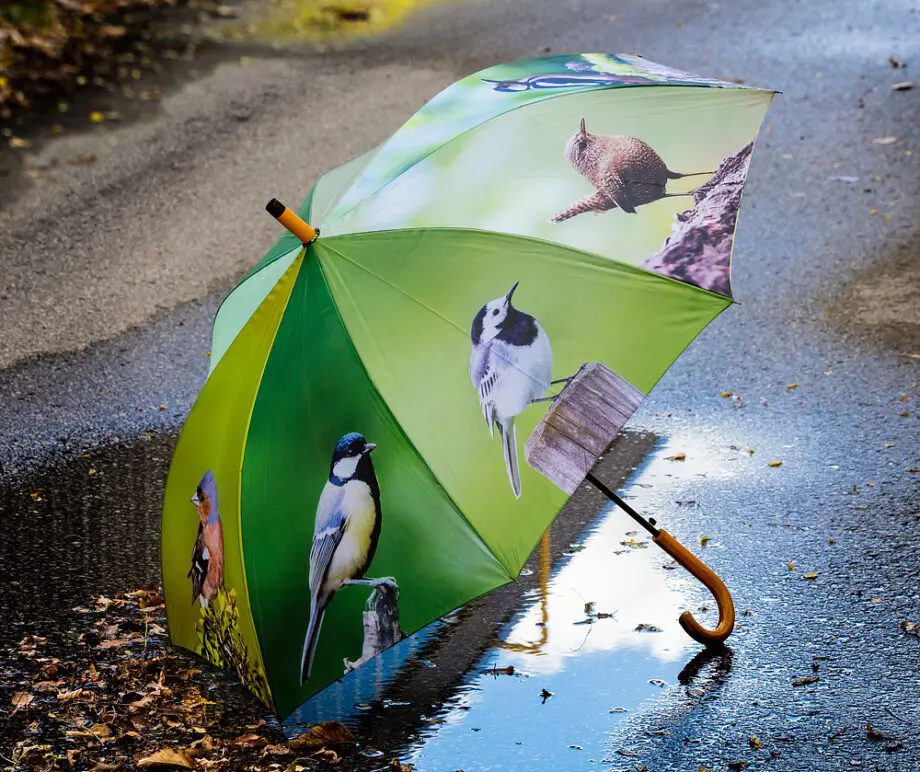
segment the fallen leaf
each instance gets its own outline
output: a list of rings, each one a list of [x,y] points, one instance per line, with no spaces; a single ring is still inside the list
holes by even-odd
[[[772,461],[768,463],[768,466],[772,468],[777,468],[781,466],[783,462],[781,461]]]
[[[80,696],[83,692],[83,688],[78,688],[70,691],[65,690],[57,692],[57,699],[60,701],[71,701]]]
[[[26,707],[32,703],[34,699],[33,695],[24,691],[20,691],[18,692],[14,692],[11,697],[11,703],[14,708],[13,713],[15,713],[19,710]]]
[[[792,682],[792,686],[796,687],[801,686],[807,685],[818,682],[821,679],[817,676],[807,676],[805,677],[801,677],[796,679]]]
[[[668,457],[668,460],[677,461],[686,461],[686,455],[684,452],[680,452],[672,456]]]
[[[807,573],[803,574],[803,578],[805,579],[812,580],[816,579],[818,577],[818,573],[817,573],[811,572],[813,573]]]
[[[32,141],[17,137],[14,136],[10,138],[8,145],[12,148],[17,149],[26,149],[32,146]]]
[[[795,382],[788,384],[786,387],[787,390],[791,390],[795,389],[799,387],[799,383]]]
[[[94,111],[90,113],[90,120],[94,123],[101,123],[105,117],[103,113],[98,111]]]
[[[699,538],[699,542],[701,546],[705,547],[711,538],[708,535],[704,535]]]
[[[913,81],[903,81],[898,83],[892,84],[890,87],[892,91],[905,91],[913,89],[914,85]]]
[[[194,769],[195,765],[194,761],[185,751],[171,748],[163,748],[150,755],[137,760],[136,765],[139,767],[168,766],[189,769]]]
[[[333,721],[327,721],[310,727],[308,731],[289,741],[289,747],[296,750],[308,750],[317,749],[327,746],[337,746],[354,744],[356,739],[353,733],[345,726],[339,722]]]
[[[794,570],[794,564],[793,562],[789,562],[788,564],[787,562],[787,566],[790,571]]]
[[[732,396],[732,392],[726,391],[724,391],[720,393],[720,397],[723,398],[728,398]]]
[[[119,648],[127,646],[137,642],[139,639],[130,639],[122,638],[120,639],[114,639],[103,641],[96,646],[97,649],[106,649]]]
[[[39,502],[43,501],[43,497],[41,491],[35,491],[30,494],[33,501],[38,502]]]
[[[752,735],[749,739],[749,743],[750,747],[754,750],[762,750],[763,748],[762,744],[758,737]]]
[[[232,742],[236,745],[247,747],[252,747],[267,742],[262,736],[252,733],[248,733],[238,737]]]
[[[866,724],[866,737],[871,741],[894,740],[895,738],[883,732],[876,730],[868,721]]]

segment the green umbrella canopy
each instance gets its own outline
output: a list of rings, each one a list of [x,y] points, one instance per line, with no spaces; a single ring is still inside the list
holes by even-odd
[[[741,191],[755,138],[774,92],[703,78],[631,56],[584,54],[536,58],[495,66],[459,81],[435,97],[378,148],[321,177],[297,212],[320,232],[310,244],[285,234],[224,301],[215,317],[209,376],[183,427],[169,472],[163,512],[162,564],[171,639],[235,673],[281,717],[372,655],[457,607],[516,578],[533,548],[602,449],[678,356],[731,302],[730,261]]]

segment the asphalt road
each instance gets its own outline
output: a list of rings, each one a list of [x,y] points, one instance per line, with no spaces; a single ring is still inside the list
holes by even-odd
[[[920,222],[920,89],[891,91],[920,67],[920,9],[908,0],[869,2],[751,0],[488,3],[460,0],[427,10],[391,34],[319,52],[307,44],[221,46],[203,51],[199,77],[177,76],[158,108],[140,118],[43,141],[29,157],[0,157],[0,272],[0,476],[53,475],[55,460],[152,431],[174,433],[206,374],[209,323],[221,296],[271,244],[279,231],[262,207],[272,195],[298,204],[318,174],[380,142],[428,98],[453,80],[490,64],[551,50],[634,52],[681,68],[780,89],[754,154],[734,254],[733,282],[740,304],[722,315],[681,358],[630,422],[702,461],[674,486],[626,489],[687,543],[711,535],[710,561],[731,584],[741,616],[730,657],[700,663],[699,684],[676,682],[609,729],[605,758],[571,756],[573,770],[605,761],[614,769],[646,766],[651,770],[728,769],[739,763],[770,770],[920,769],[920,639],[905,632],[901,622],[920,623],[920,473],[920,393]],[[532,738],[531,757],[501,768],[529,769],[545,755]],[[572,502],[575,512],[597,512],[598,500],[584,493]],[[744,408],[718,395],[725,390],[742,396]],[[98,95],[77,106],[87,110],[106,101]],[[464,769],[494,768],[471,757]],[[794,687],[794,679],[814,675],[819,681]],[[890,739],[871,739],[867,722]],[[676,507],[676,499],[696,501],[692,509]],[[96,162],[68,164],[82,154]],[[892,54],[908,65],[894,69]]]

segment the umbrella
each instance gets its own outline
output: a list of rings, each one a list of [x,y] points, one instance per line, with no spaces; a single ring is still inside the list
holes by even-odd
[[[730,261],[742,189],[756,136],[775,91],[710,79],[627,55],[574,54],[534,58],[495,66],[460,80],[436,96],[380,146],[321,177],[296,212],[273,198],[266,208],[288,231],[222,302],[214,320],[209,375],[182,428],[169,472],[163,507],[162,566],[171,640],[232,672],[280,716],[356,668],[372,668],[384,651],[452,610],[514,579],[558,512],[581,483],[594,484],[644,526],[655,542],[709,586],[719,603],[720,622],[708,630],[687,613],[680,622],[691,636],[707,645],[723,641],[735,623],[731,597],[718,577],[655,522],[642,518],[592,474],[592,467],[641,402],[683,351],[732,301]]]

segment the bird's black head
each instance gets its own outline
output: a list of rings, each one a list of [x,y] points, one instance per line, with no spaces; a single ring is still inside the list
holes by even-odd
[[[333,453],[330,470],[330,481],[341,484],[355,477],[362,478],[373,475],[373,468],[370,455],[377,445],[367,442],[361,433],[348,433],[341,437],[336,446]]]
[[[513,306],[511,301],[514,293],[520,283],[516,281],[507,293],[489,302],[480,309],[473,321],[471,332],[471,339],[474,345],[487,342],[498,336],[505,328],[514,323],[518,312]]]

